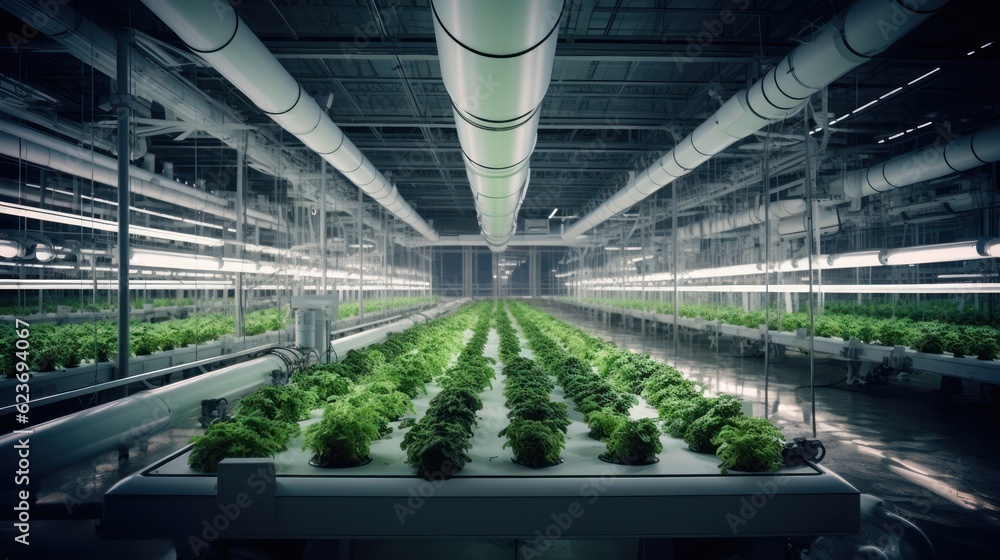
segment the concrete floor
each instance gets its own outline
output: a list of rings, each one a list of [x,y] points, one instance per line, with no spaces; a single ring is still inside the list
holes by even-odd
[[[815,385],[816,400],[816,435],[828,448],[824,464],[864,493],[877,495],[917,524],[930,536],[940,559],[1000,559],[1000,441],[996,429],[1000,421],[1000,403],[991,403],[989,386],[967,381],[960,395],[939,394],[940,376],[921,373],[871,389],[848,387],[843,381],[847,373],[841,361],[817,357],[814,366]],[[731,356],[725,343],[720,350],[710,349],[707,340],[682,336],[675,354],[672,335],[643,333],[637,324],[623,325],[620,319],[609,323],[592,320],[582,312],[545,308],[551,314],[630,350],[646,353],[702,382],[712,391],[736,395],[754,404],[754,415],[764,416],[764,358],[744,358]],[[813,435],[809,356],[790,351],[782,364],[769,364],[768,399],[769,416],[789,438]]]

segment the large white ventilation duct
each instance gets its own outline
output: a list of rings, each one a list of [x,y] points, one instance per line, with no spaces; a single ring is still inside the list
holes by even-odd
[[[778,234],[782,240],[796,239],[808,236],[809,226],[809,215],[805,213],[781,219],[778,224]],[[821,236],[835,234],[840,230],[841,220],[838,208],[822,208],[813,215],[813,230]]]
[[[896,157],[867,169],[849,172],[841,179],[835,180],[830,186],[835,189],[841,187],[848,198],[857,199],[924,181],[971,169],[986,164],[1000,161],[1000,123],[945,144],[936,144],[928,148]]]
[[[656,162],[639,174],[607,201],[565,230],[563,238],[572,238],[580,235],[644,199],[662,187],[693,170],[737,141],[752,134],[768,124],[794,113],[815,92],[884,50],[946,4],[948,0],[857,0],[840,16],[829,22],[814,35],[810,42],[801,44],[749,88],[741,91],[732,97],[713,115]]]
[[[188,47],[216,69],[245,95],[263,112],[330,163],[354,184],[398,218],[432,241],[438,239],[438,233],[418,215],[391,184],[358,149],[284,68],[226,2],[206,2],[202,0],[143,0],[144,4],[180,37]]]
[[[493,251],[502,252],[515,232],[517,214],[530,180],[529,160],[535,144],[541,103],[550,82],[563,0],[433,0],[432,5],[435,32],[443,80],[452,102],[455,122],[483,236]]]
[[[764,223],[765,219],[765,203],[759,203],[748,209],[711,220],[703,220],[677,230],[677,240],[682,241],[689,239],[708,238],[716,234]],[[787,218],[805,212],[806,208],[805,201],[800,199],[788,199],[771,202],[769,206],[771,217],[775,219]]]

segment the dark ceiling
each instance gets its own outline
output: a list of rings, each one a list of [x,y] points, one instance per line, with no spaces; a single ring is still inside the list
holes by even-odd
[[[580,215],[626,183],[630,171],[639,171],[713,113],[722,102],[758,78],[805,37],[848,5],[846,1],[744,0],[568,0],[561,24],[552,81],[543,105],[538,141],[531,163],[532,177],[521,217],[545,217],[556,207],[561,215]],[[472,199],[454,128],[450,102],[441,80],[428,0],[248,0],[235,2],[238,13],[308,92],[325,102],[332,94],[331,117],[383,173],[390,173],[404,197],[442,233],[478,233]],[[996,37],[996,21],[980,1],[956,0],[884,54],[837,80],[828,90],[828,111],[838,117],[938,66],[937,74],[841,124],[830,140],[827,173],[931,142],[943,124],[960,133],[975,129],[997,117],[1000,94],[1000,47],[978,49]],[[109,80],[66,53],[59,43],[40,36],[17,48],[7,48],[0,62],[0,72],[52,98],[51,102],[37,101],[35,108],[79,124],[110,119],[112,114],[101,108],[109,93]],[[167,135],[151,137],[150,151],[161,161],[174,161],[178,175],[195,178],[234,165],[234,151],[210,137],[196,134],[180,142]],[[80,1],[73,3],[77,10],[111,29],[127,26],[180,48],[179,39],[138,1]],[[305,153],[305,148],[258,111],[213,70],[188,64],[176,71],[236,110],[250,123],[267,130],[286,149]],[[753,136],[710,162],[677,185],[686,211],[712,212],[695,194],[733,175],[733,165],[757,165]],[[5,13],[0,22],[4,36],[23,31],[23,22]],[[929,120],[936,125],[880,145],[877,141]],[[250,184],[262,194],[274,194],[274,180],[257,174]],[[777,128],[802,134],[803,120],[792,118]]]

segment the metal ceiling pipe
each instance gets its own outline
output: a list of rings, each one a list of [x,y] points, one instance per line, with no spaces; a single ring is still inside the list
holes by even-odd
[[[157,101],[179,119],[196,125],[234,149],[239,146],[239,134],[233,134],[235,124],[237,131],[245,123],[234,110],[210,97],[175,72],[165,70],[144,57],[134,56],[131,61],[134,92],[136,96]],[[7,0],[2,8],[65,47],[70,54],[107,76],[115,79],[117,56],[115,36],[90,18],[76,10],[72,2],[61,1],[56,9],[34,0]],[[257,164],[253,166],[265,173],[284,178],[297,184],[303,180],[302,174],[307,162],[265,143],[261,134],[251,134],[247,140],[246,156]]]
[[[551,78],[563,0],[434,0],[431,5],[443,81],[453,104],[453,114],[483,237],[493,252],[502,252],[515,233],[517,214],[528,187],[530,173],[529,162],[536,140],[540,107]]]
[[[749,88],[739,92],[731,98],[714,114],[657,161],[636,176],[610,199],[566,229],[563,236],[569,238],[579,236],[644,199],[672,181],[687,174],[715,155],[774,121],[783,119],[799,110],[812,94],[886,49],[946,4],[948,0],[856,0],[844,13],[827,23],[806,43],[801,44]],[[892,25],[892,33],[886,32],[886,25]]]
[[[782,240],[802,238],[808,236],[809,226],[808,214],[805,213],[779,220],[778,233]],[[821,237],[839,232],[842,221],[838,208],[821,208],[813,217],[814,227]]]
[[[964,171],[1000,160],[1000,122],[974,133],[945,144],[937,143],[925,149],[901,155],[866,169],[853,171],[831,183],[831,189],[841,188],[847,197],[856,199],[925,181]]]
[[[439,235],[399,194],[395,186],[391,184],[344,134],[315,101],[295,80],[226,2],[205,2],[201,0],[143,0],[144,4],[181,38],[189,48],[217,70],[244,94],[264,113],[332,165],[354,184],[398,218],[432,241]]]
[[[677,237],[679,241],[695,238],[708,238],[715,234],[760,224],[765,222],[765,204],[759,203],[746,210],[712,220],[703,220],[678,229]],[[804,199],[786,199],[770,202],[770,213],[773,219],[781,219],[805,212],[806,208]]]
[[[115,187],[118,183],[117,172],[113,169],[98,164],[97,160],[104,157],[52,138],[46,143],[56,148],[65,143],[66,150],[54,149],[27,139],[17,137],[2,130],[10,124],[0,120],[0,154],[32,163],[36,165]],[[223,199],[161,177],[156,183],[135,177],[134,173],[129,187],[132,193],[177,205],[188,210],[205,212],[231,221],[236,219],[236,213]],[[278,229],[280,222],[274,216],[258,211],[248,212],[247,220],[249,224],[270,229]],[[84,150],[88,159],[83,159],[75,150]],[[132,166],[131,171],[144,171]],[[91,161],[91,155],[96,159]]]

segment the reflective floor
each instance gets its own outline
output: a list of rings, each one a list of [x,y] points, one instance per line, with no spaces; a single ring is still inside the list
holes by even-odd
[[[967,381],[959,395],[940,394],[940,376],[916,373],[907,379],[892,379],[888,385],[870,389],[846,387],[843,362],[817,357],[814,364],[816,434],[828,449],[824,464],[863,492],[879,496],[917,524],[931,537],[940,559],[1000,559],[1000,437],[996,434],[1000,419],[1000,404],[991,403],[990,387]],[[630,350],[647,353],[703,382],[712,391],[736,395],[754,404],[754,415],[763,415],[767,404],[769,417],[781,427],[787,438],[812,435],[812,410],[809,356],[789,351],[783,363],[769,364],[767,398],[765,402],[765,364],[763,358],[744,358],[732,356],[725,341],[720,348],[711,348],[707,338],[680,337],[675,353],[672,335],[644,333],[637,323],[624,325],[620,319],[609,322],[594,320],[582,312],[546,308],[550,313]]]

